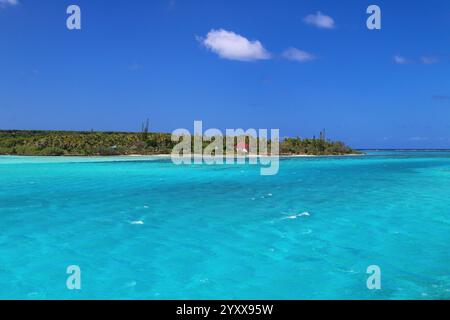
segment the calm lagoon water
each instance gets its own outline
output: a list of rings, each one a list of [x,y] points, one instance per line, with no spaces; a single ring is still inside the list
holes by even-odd
[[[260,177],[258,165],[220,166],[175,166],[169,160],[112,158],[46,158],[0,157],[0,298],[41,299],[450,299],[450,152],[371,152],[365,157],[298,158],[281,160],[279,175]],[[66,267],[79,264],[82,272],[82,291],[66,290]],[[370,291],[366,286],[368,265],[379,265],[382,272],[382,290]]]

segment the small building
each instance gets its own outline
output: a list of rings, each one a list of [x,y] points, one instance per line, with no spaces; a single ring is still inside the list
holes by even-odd
[[[249,152],[249,146],[248,144],[243,142],[240,142],[238,143],[236,148],[238,153],[243,153],[248,154]]]

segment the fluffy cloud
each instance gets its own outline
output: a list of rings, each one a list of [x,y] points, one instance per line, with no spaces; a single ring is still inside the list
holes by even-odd
[[[246,61],[265,60],[270,59],[271,55],[263,46],[260,41],[255,40],[251,41],[244,37],[231,31],[221,29],[219,30],[211,30],[203,40],[203,38],[199,39],[206,48],[217,54],[222,58],[231,60]]]
[[[439,63],[439,59],[435,57],[431,56],[424,56],[420,58],[420,62],[427,65]],[[413,63],[416,61],[410,60],[400,55],[395,55],[393,59],[395,64],[408,64]]]
[[[289,60],[291,60],[301,62],[306,62],[311,61],[315,59],[315,56],[305,51],[300,50],[295,48],[289,48],[283,52],[283,57]]]
[[[0,0],[0,8],[4,8],[10,6],[14,6],[19,4],[19,1],[17,0]]]
[[[395,55],[397,56],[394,56],[394,63],[399,64],[406,64],[410,63],[410,61],[404,57],[399,55]]]
[[[319,28],[330,29],[334,29],[335,27],[335,23],[333,18],[322,13],[322,12],[319,11],[315,14],[311,14],[307,16],[304,18],[304,22],[308,24],[313,25]]]

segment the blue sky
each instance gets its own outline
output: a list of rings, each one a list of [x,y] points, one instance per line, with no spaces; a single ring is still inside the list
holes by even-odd
[[[450,2],[445,0],[412,1],[316,0],[277,1],[197,0],[108,1],[104,0],[0,0],[0,129],[122,130],[137,131],[145,118],[149,118],[152,131],[170,132],[178,128],[193,129],[193,120],[202,120],[205,128],[279,128],[282,136],[311,136],[326,127],[330,138],[340,139],[357,148],[450,148]],[[66,9],[71,4],[79,4],[82,14],[82,30],[69,31],[66,27]],[[371,4],[379,5],[382,12],[382,30],[366,29],[366,8]]]

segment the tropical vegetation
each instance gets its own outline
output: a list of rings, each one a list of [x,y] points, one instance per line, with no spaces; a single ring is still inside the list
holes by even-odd
[[[65,155],[78,156],[105,156],[138,154],[143,155],[170,154],[173,148],[178,142],[172,141],[171,134],[163,133],[152,133],[148,131],[148,122],[143,124],[141,132],[111,132],[45,131],[0,130],[0,155],[54,156],[61,156]],[[341,142],[326,140],[324,130],[318,138],[285,138],[280,143],[280,154],[285,155],[342,155],[359,153]],[[210,142],[204,140],[203,147],[208,146]]]

